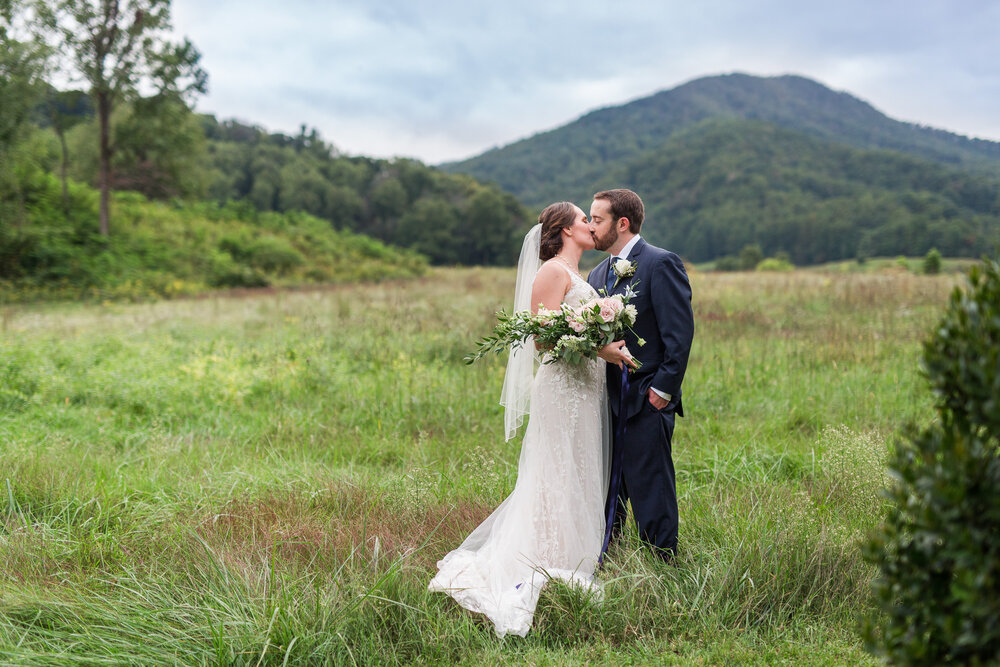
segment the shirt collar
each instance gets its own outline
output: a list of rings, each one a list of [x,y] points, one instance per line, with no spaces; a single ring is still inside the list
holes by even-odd
[[[624,246],[618,255],[612,257],[612,262],[616,258],[620,258],[627,259],[631,251],[637,242],[640,240],[641,236],[637,234]]]

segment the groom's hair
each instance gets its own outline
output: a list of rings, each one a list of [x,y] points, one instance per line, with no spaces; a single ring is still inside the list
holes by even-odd
[[[644,217],[644,207],[641,198],[633,191],[626,189],[611,189],[594,194],[593,199],[603,199],[609,201],[613,222],[623,217],[629,219],[629,231],[633,234],[639,234]]]

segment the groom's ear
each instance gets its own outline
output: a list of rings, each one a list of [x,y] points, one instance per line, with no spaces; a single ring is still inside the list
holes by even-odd
[[[628,218],[624,217],[620,217],[616,222],[617,227],[619,232],[623,232],[628,230],[630,226],[630,222]],[[624,226],[621,225],[624,221]]]

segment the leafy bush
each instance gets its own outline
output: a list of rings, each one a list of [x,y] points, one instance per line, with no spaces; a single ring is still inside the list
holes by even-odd
[[[250,247],[250,260],[253,265],[267,271],[272,271],[281,274],[286,273],[294,267],[299,266],[305,263],[305,257],[286,240],[278,237],[264,236],[257,239]]]
[[[260,235],[254,230],[244,228],[237,232],[226,235],[219,240],[219,249],[237,262],[270,272],[285,273],[292,268],[306,263],[304,256],[284,238],[268,235]]]
[[[922,432],[911,431],[907,442],[900,444],[889,463],[897,482],[887,491],[893,505],[884,524],[865,547],[865,557],[880,570],[873,587],[879,613],[868,621],[865,633],[869,647],[897,664],[994,664],[1000,661],[1000,444],[1000,265],[995,259],[971,270],[967,289],[954,291],[945,317],[924,347],[923,364],[935,395],[938,419]]]
[[[795,267],[791,262],[775,257],[762,260],[756,267],[756,271],[768,271],[785,272],[793,270]]]
[[[0,219],[0,302],[20,302],[44,299],[118,299],[141,300],[201,292],[213,287],[252,287],[333,281],[342,282],[412,277],[425,271],[427,261],[413,251],[390,247],[370,237],[333,229],[328,222],[302,212],[260,213],[246,203],[214,204],[209,203],[151,202],[139,193],[119,192],[112,198],[113,218],[110,237],[97,235],[97,195],[93,189],[70,180],[68,213],[65,209],[58,178],[40,171],[23,185],[25,219],[17,226]]]
[[[764,260],[764,254],[759,244],[751,244],[743,247],[739,254],[739,261],[741,270],[754,270],[760,262]]]
[[[230,254],[224,251],[216,251],[210,258],[207,282],[211,287],[259,287],[268,286],[269,282],[266,276],[258,270],[235,262]]]
[[[928,275],[934,275],[940,273],[941,269],[942,259],[940,252],[936,248],[932,248],[926,255],[923,262],[923,272]]]
[[[739,257],[731,255],[727,255],[716,260],[714,265],[715,271],[737,271],[741,269]]]

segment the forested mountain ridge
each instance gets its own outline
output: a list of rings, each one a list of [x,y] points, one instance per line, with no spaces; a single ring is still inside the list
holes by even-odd
[[[903,254],[919,255],[934,247],[947,256],[978,256],[1000,243],[1000,179],[987,173],[971,173],[893,151],[861,150],[829,143],[808,134],[757,121],[709,118],[676,134],[657,149],[646,151],[609,169],[600,180],[581,188],[581,201],[608,183],[632,188],[643,194],[647,212],[643,232],[652,242],[676,250],[692,261],[704,261],[736,253],[747,244],[760,244],[766,255],[787,252],[796,264],[814,264],[839,259]]]
[[[737,253],[745,244],[760,244],[765,253],[787,252],[796,263],[804,264],[875,255],[922,254],[935,247],[948,256],[979,256],[1000,242],[1000,143],[978,140],[894,121],[860,100],[798,76],[763,78],[737,74],[702,79],[622,106],[595,111],[566,126],[443,168],[494,181],[533,207],[564,199],[585,203],[596,190],[626,186],[642,194],[648,211],[643,234],[697,262]]]
[[[833,91],[817,82],[800,76],[758,77],[745,74],[729,74],[698,79],[671,89],[619,106],[597,109],[562,127],[487,152],[467,160],[441,165],[444,170],[471,174],[479,179],[494,182],[532,206],[540,206],[573,193],[605,173],[608,166],[663,144],[673,134],[709,118],[724,117],[766,121],[785,128],[799,130],[833,142],[864,149],[891,149],[942,163],[984,169],[1000,174],[1000,143],[964,137],[957,134],[893,120],[851,94]]]

